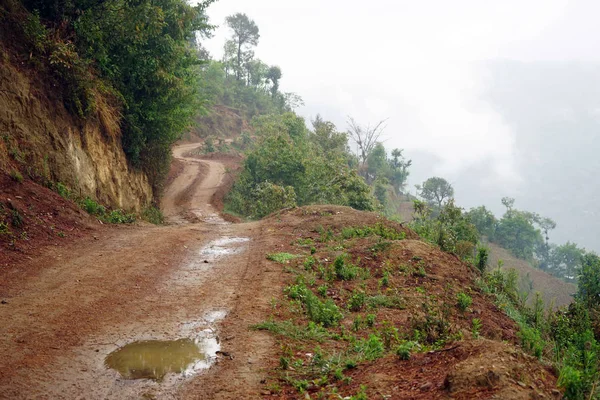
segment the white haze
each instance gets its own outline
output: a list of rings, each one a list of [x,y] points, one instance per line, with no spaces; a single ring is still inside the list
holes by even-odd
[[[223,42],[229,34],[223,23],[225,17],[236,12],[246,13],[260,28],[261,37],[256,53],[265,63],[278,65],[283,69],[282,90],[299,93],[307,104],[297,111],[309,121],[318,113],[344,130],[348,114],[365,125],[389,117],[385,136],[387,148],[404,148],[406,156],[413,159],[410,187],[435,174],[445,177],[455,185],[457,200],[464,208],[484,204],[500,214],[500,198],[507,195],[517,197],[517,206],[545,214],[558,220],[559,228],[552,239],[557,242],[574,240],[591,249],[600,250],[600,243],[593,233],[595,223],[582,215],[596,211],[576,209],[563,195],[559,201],[553,198],[568,191],[569,178],[555,185],[531,181],[544,172],[539,160],[553,159],[560,164],[560,157],[547,153],[557,150],[551,147],[536,148],[536,140],[553,140],[544,134],[559,114],[566,118],[576,118],[580,107],[595,107],[600,111],[600,104],[576,104],[540,96],[545,86],[563,85],[568,90],[572,78],[577,79],[580,68],[597,69],[600,27],[596,22],[600,3],[592,1],[540,0],[514,1],[396,1],[374,0],[367,2],[332,0],[285,1],[281,0],[220,0],[208,8],[212,22],[221,26],[205,45],[215,58],[221,58]],[[549,80],[532,87],[526,83],[536,78],[536,68],[552,70],[554,64],[562,66],[561,74],[547,74]],[[531,119],[524,98],[548,104],[547,108],[531,107]],[[556,135],[571,135],[573,126],[564,126]],[[506,112],[514,102],[520,104],[523,110]],[[546,94],[561,97],[562,90],[551,90]],[[588,99],[592,103],[598,99],[593,92]],[[593,132],[595,127],[588,124],[587,131]],[[577,180],[577,171],[568,177]],[[522,137],[532,138],[522,144]],[[531,90],[539,91],[531,97]]]

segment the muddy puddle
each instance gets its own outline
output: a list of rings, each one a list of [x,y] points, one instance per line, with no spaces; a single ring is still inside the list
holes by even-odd
[[[182,377],[189,377],[209,368],[215,361],[220,348],[220,344],[214,324],[225,317],[227,312],[223,310],[216,310],[208,313],[198,320],[182,323],[179,331],[181,335],[188,337],[172,340],[143,340],[132,342],[121,347],[109,354],[104,361],[105,366],[118,372],[122,378],[128,380],[147,379],[159,382],[163,381],[167,375],[172,374]]]
[[[250,239],[246,237],[228,237],[226,236],[211,242],[200,250],[200,255],[206,259],[215,259],[226,256],[235,254],[241,250],[240,244],[247,243]]]

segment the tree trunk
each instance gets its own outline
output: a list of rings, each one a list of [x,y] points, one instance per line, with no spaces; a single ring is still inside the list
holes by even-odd
[[[242,43],[241,38],[238,38],[238,45],[237,64],[237,68],[236,75],[238,82],[241,78],[241,49]]]

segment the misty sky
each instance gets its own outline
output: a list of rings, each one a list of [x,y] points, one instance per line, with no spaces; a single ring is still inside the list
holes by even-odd
[[[596,161],[600,126],[600,26],[597,22],[600,6],[598,1],[530,0],[522,1],[398,1],[372,0],[368,2],[332,0],[219,0],[208,8],[212,22],[221,25],[214,38],[204,43],[214,58],[221,58],[223,42],[229,34],[223,23],[225,16],[237,12],[246,13],[260,28],[261,37],[256,53],[265,63],[278,65],[283,69],[282,90],[299,93],[307,105],[297,111],[309,120],[319,113],[343,130],[348,115],[365,124],[389,118],[385,138],[387,148],[401,147],[412,160],[410,187],[433,175],[444,176],[455,185],[458,204],[467,208],[482,204],[501,214],[500,197],[515,196],[519,207],[553,217],[560,226],[550,240],[561,243],[570,239],[590,249],[600,251],[600,241],[595,234],[600,218],[595,201],[600,199],[600,186],[595,178],[600,166]]]

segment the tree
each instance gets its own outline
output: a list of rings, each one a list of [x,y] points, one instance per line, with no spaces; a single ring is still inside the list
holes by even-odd
[[[472,208],[466,215],[475,226],[481,235],[486,236],[490,241],[494,241],[494,237],[497,221],[493,213],[484,206],[481,206],[476,208]]]
[[[382,120],[372,127],[370,124],[365,127],[360,125],[350,116],[347,123],[349,128],[348,133],[349,137],[355,142],[358,147],[357,155],[359,158],[360,167],[364,167],[367,161],[368,156],[379,141],[379,139],[385,129],[385,124],[386,120]]]
[[[257,46],[260,36],[258,27],[254,21],[248,18],[247,14],[237,13],[226,17],[226,23],[232,31],[232,37],[231,42],[235,44],[235,48],[237,52],[236,59],[236,77],[238,81],[242,79],[243,64],[244,58],[244,54],[251,50],[251,46]]]
[[[390,168],[390,173],[388,177],[390,183],[395,190],[396,194],[400,193],[404,188],[409,175],[408,169],[412,164],[411,160],[406,161],[402,154],[404,150],[398,149],[394,149],[392,152],[392,157],[388,160]]]
[[[591,253],[584,255],[581,266],[579,269],[578,283],[577,300],[583,302],[587,307],[594,308],[600,306],[600,259],[596,254]]]
[[[443,178],[437,177],[433,177],[428,179],[424,182],[422,186],[420,195],[426,200],[431,203],[436,204],[440,208],[442,207],[444,200],[449,199],[454,196],[454,190],[450,183]]]
[[[495,239],[500,245],[509,250],[517,257],[527,260],[533,260],[534,252],[537,246],[543,242],[541,234],[539,230],[535,228],[534,223],[531,217],[531,213],[524,212],[512,210],[506,212],[502,219],[499,222],[496,230]]]
[[[272,86],[271,89],[271,93],[272,97],[275,97],[279,89],[279,80],[280,80],[282,76],[282,72],[279,66],[271,66],[268,70],[266,74],[266,76],[267,80],[271,82]]]
[[[377,142],[374,147],[370,152],[367,157],[367,165],[365,170],[363,171],[365,179],[368,184],[371,184],[378,178],[384,177],[387,182],[388,171],[389,167],[385,148],[381,142]]]
[[[503,197],[501,200],[502,204],[507,208],[507,212],[511,212],[514,206],[515,200],[514,198],[507,197]]]
[[[550,272],[554,275],[570,281],[575,281],[578,268],[582,265],[585,254],[586,254],[585,249],[580,248],[574,243],[568,242],[565,244],[560,246],[556,246],[551,249],[550,256],[550,262],[548,268]]]
[[[318,114],[312,122],[313,127],[313,131],[310,133],[309,138],[314,145],[321,150],[324,155],[330,155],[334,153],[345,154],[348,150],[348,141],[347,134],[343,132],[338,132],[336,127],[332,122],[323,120],[323,118]]]

